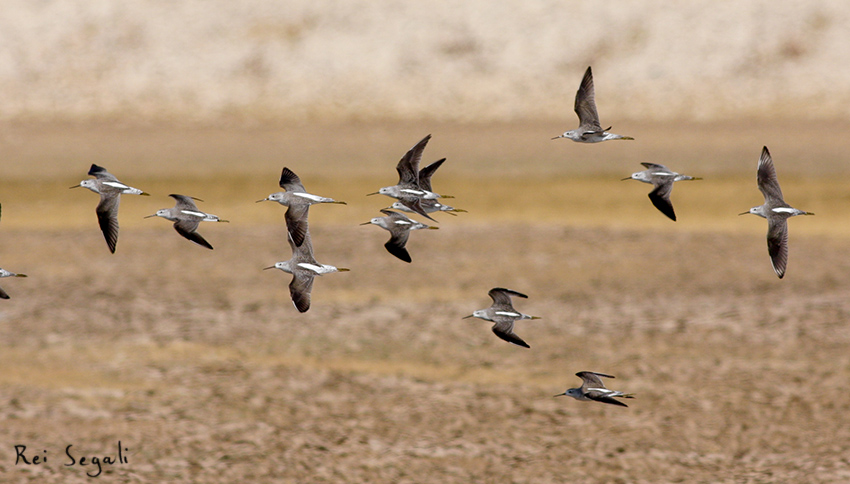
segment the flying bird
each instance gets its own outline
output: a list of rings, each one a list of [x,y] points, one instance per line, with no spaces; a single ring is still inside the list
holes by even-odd
[[[228,222],[228,220],[224,220],[215,215],[206,213],[199,210],[193,200],[203,201],[197,198],[176,194],[170,194],[169,196],[175,199],[176,203],[175,207],[166,209],[160,209],[154,214],[145,217],[143,218],[161,217],[174,222],[173,226],[178,233],[185,238],[197,244],[210,249],[214,248],[200,235],[196,231],[201,221],[222,222]]]
[[[671,171],[665,165],[650,163],[640,163],[648,169],[646,170],[634,173],[630,176],[621,180],[630,180],[632,179],[651,184],[655,187],[648,195],[654,206],[660,211],[674,221],[676,221],[676,216],[670,198],[674,182],[686,180],[701,180],[701,178],[684,175]]]
[[[592,76],[591,67],[588,67],[585,73],[580,86],[576,94],[574,109],[579,118],[580,125],[577,129],[568,131],[551,139],[567,138],[576,142],[589,143],[595,143],[610,140],[633,140],[634,138],[611,133],[608,132],[611,128],[602,129],[599,119],[595,101],[595,93]]]
[[[492,330],[499,338],[522,347],[531,348],[528,344],[513,332],[515,321],[529,319],[540,319],[539,317],[527,315],[517,311],[512,307],[511,296],[527,298],[527,295],[508,289],[496,287],[490,290],[488,294],[494,303],[488,308],[474,311],[471,315],[466,316],[462,319],[465,319],[473,317],[489,321],[494,322]]]
[[[406,262],[410,263],[412,260],[405,246],[409,237],[410,231],[422,229],[438,229],[438,227],[430,226],[410,219],[406,216],[400,213],[391,211],[386,209],[379,210],[387,216],[373,218],[369,221],[359,225],[365,225],[374,224],[390,232],[391,238],[384,244],[389,253]]]
[[[328,273],[349,271],[349,268],[340,268],[318,263],[314,257],[312,245],[309,233],[306,233],[300,246],[295,244],[290,235],[286,235],[292,250],[291,260],[278,262],[271,266],[263,269],[279,269],[293,275],[292,279],[289,285],[290,293],[293,302],[298,311],[302,313],[309,310],[311,302],[311,293],[315,276],[320,276]]]
[[[121,194],[132,194],[146,196],[150,195],[139,189],[131,187],[121,182],[104,168],[92,163],[88,175],[96,177],[92,179],[87,179],[70,188],[84,187],[100,195],[100,201],[96,208],[96,212],[100,228],[103,234],[109,249],[113,253],[115,252],[119,233],[118,212]]]
[[[601,373],[586,371],[582,371],[575,374],[582,379],[582,383],[581,387],[568,389],[563,393],[554,396],[569,396],[581,401],[595,401],[615,405],[627,407],[629,406],[614,398],[634,398],[634,394],[628,394],[618,391],[610,390],[606,388],[600,377],[611,378],[616,378],[613,376]]]
[[[792,207],[785,202],[781,191],[773,162],[767,147],[765,146],[760,156],[757,173],[757,181],[759,189],[764,196],[765,201],[763,205],[754,207],[738,215],[753,214],[768,219],[767,243],[772,266],[779,279],[783,278],[787,266],[788,250],[788,237],[787,218],[799,215],[814,215],[814,213],[803,211]]]
[[[440,195],[428,190],[423,189],[420,184],[419,173],[419,166],[424,149],[431,137],[430,133],[409,150],[405,154],[399,161],[396,168],[399,176],[399,182],[395,185],[380,188],[378,192],[370,193],[366,196],[381,194],[397,199],[412,211],[434,221],[421,206],[421,199],[433,199],[440,198]],[[431,174],[443,162],[441,161],[432,169]],[[430,186],[430,174],[428,174],[428,183]]]
[[[288,207],[285,217],[288,232],[297,246],[301,246],[308,231],[308,217],[310,205],[321,203],[342,204],[347,203],[329,198],[311,194],[307,192],[298,176],[288,168],[284,166],[278,185],[286,191],[271,194],[266,198],[256,202],[274,201]]]

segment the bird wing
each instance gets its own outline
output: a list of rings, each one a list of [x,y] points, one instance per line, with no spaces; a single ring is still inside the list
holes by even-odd
[[[116,191],[100,191],[101,199],[96,209],[96,212],[100,228],[103,234],[110,251],[114,253],[116,248],[119,229],[118,217],[117,217],[120,200],[120,194]]]
[[[1,287],[0,290],[0,299],[10,299],[10,297]]]
[[[594,88],[591,67],[588,67],[584,75],[576,95],[574,108],[580,122],[579,131],[602,131],[595,102],[595,90]]]
[[[431,178],[437,169],[445,162],[446,158],[441,159],[436,161],[423,168],[419,172],[419,185],[421,189],[428,191],[432,191]]]
[[[398,185],[419,188],[419,179],[418,175],[419,165],[424,149],[431,137],[430,133],[405,153],[398,163],[396,168],[399,175],[399,181]]]
[[[583,381],[581,388],[582,392],[585,394],[588,388],[606,388],[600,377],[613,378],[615,377],[611,375],[588,371],[581,371],[575,374]]]
[[[757,179],[759,190],[763,193],[766,202],[776,201],[783,202],[783,196],[779,184],[774,165],[770,153],[765,145],[761,154],[758,165]]]
[[[621,406],[628,407],[626,404],[614,398],[609,396],[604,392],[600,392],[592,390],[584,393],[586,397],[594,401]]]
[[[194,202],[195,198],[183,195],[175,194],[169,194],[169,197],[175,198],[176,202],[175,208],[179,210],[188,210],[197,212],[201,212],[200,211]]]
[[[386,242],[384,246],[391,254],[404,261],[410,263],[412,260],[405,246],[409,237],[409,230],[396,230],[391,232],[391,238]]]
[[[656,163],[642,162],[641,165],[642,165],[648,169],[652,170],[665,171],[670,171],[665,165],[657,164]]]
[[[176,231],[185,238],[209,249],[214,249],[201,235],[196,232],[200,222],[199,220],[186,219],[182,219],[175,222],[173,225]]]
[[[787,266],[788,250],[788,239],[787,220],[779,218],[772,217],[768,219],[768,228],[767,239],[768,249],[772,265],[779,278],[783,278]]]
[[[422,207],[420,199],[415,197],[399,197],[399,202],[416,213],[423,216],[428,219],[437,222],[435,219],[428,215],[424,208]]]
[[[676,216],[671,202],[669,197],[673,187],[673,179],[671,178],[665,180],[657,177],[653,177],[653,181],[657,183],[655,189],[648,194],[649,197],[654,206],[660,211],[674,221],[676,221]]]
[[[283,167],[279,182],[279,186],[288,192],[296,192],[307,193],[300,179],[296,174],[286,167]]]
[[[502,320],[493,325],[492,330],[499,338],[522,347],[531,348],[528,344],[513,332],[514,324],[514,320]]]
[[[294,274],[289,286],[291,297],[295,306],[299,312],[306,312],[310,307],[312,286],[313,287],[314,276],[310,273],[299,270]]]
[[[106,169],[95,164],[92,164],[88,173],[88,175],[93,176],[102,181],[109,181],[118,182],[118,179],[113,175],[106,171]]]
[[[291,204],[285,214],[285,219],[288,232],[296,246],[301,246],[308,232],[308,221],[309,205],[301,205]]]
[[[528,298],[527,295],[505,288],[497,287],[492,289],[488,293],[489,297],[493,300],[494,305],[511,307],[511,296],[516,296],[524,298]]]

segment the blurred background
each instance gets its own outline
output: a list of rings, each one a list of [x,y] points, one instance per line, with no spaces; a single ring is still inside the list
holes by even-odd
[[[563,482],[565,474],[576,482],[847,482],[850,475],[850,426],[846,426],[850,297],[850,198],[846,135],[850,128],[850,6],[846,1],[554,1],[182,0],[5,0],[0,9],[0,267],[30,276],[0,281],[12,298],[0,304],[0,480],[7,482],[91,482],[82,470],[62,466],[62,448],[103,456],[120,440],[130,449],[130,464],[104,470],[122,482]],[[432,182],[463,214],[437,214],[440,230],[411,234],[409,266],[385,252],[386,232],[364,223],[393,201],[364,195],[397,182],[396,163],[408,149],[430,132],[423,162],[447,158]],[[316,279],[311,311],[299,315],[288,298],[289,275],[261,269],[289,257],[281,206],[257,201],[275,191],[282,166],[297,172],[310,192],[349,202],[310,209],[310,224],[317,260],[353,270]],[[756,186],[756,164],[763,145],[770,147],[788,203],[818,215],[790,220],[790,255],[786,278],[776,278],[766,252],[764,219],[736,215],[764,201]],[[82,181],[93,162],[152,197],[122,196],[118,250],[110,254],[96,223],[96,194],[67,188]],[[531,351],[496,339],[484,321],[459,319],[490,304],[486,291],[497,285],[527,293],[516,309],[544,318],[516,326]],[[551,138],[577,126],[574,93],[590,64],[602,126],[636,139],[587,145]],[[215,251],[192,245],[162,220],[142,218],[173,204],[169,192],[200,197],[199,208],[232,221],[199,227]],[[655,162],[704,180],[677,183],[672,198],[679,221],[667,220],[648,200],[649,185],[621,179],[642,168],[640,162]],[[613,388],[639,394],[628,409],[551,398],[577,382],[580,369],[611,373]],[[14,466],[17,443],[51,451],[50,466]]]

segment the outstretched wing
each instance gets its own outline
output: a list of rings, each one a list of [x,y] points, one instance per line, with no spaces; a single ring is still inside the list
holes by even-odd
[[[299,205],[291,204],[285,214],[285,220],[288,232],[296,246],[301,246],[308,232],[308,221],[309,205]]]
[[[758,187],[763,194],[766,202],[776,201],[783,202],[783,197],[778,180],[773,162],[766,145],[761,154],[758,165],[758,176],[757,174]]]
[[[586,71],[576,95],[574,109],[580,120],[578,131],[602,131],[595,102],[595,92],[590,65]]]
[[[174,225],[175,230],[183,237],[197,244],[212,250],[213,248],[201,235],[196,232],[200,222],[199,220],[183,219],[175,222]]]
[[[399,175],[399,185],[411,187],[419,188],[419,165],[424,149],[431,137],[430,133],[404,154],[398,163],[396,168]]]
[[[445,162],[446,158],[441,159],[436,161],[423,168],[419,172],[419,185],[421,189],[428,191],[432,191],[431,178],[437,169]]]
[[[508,321],[502,321],[498,322],[492,327],[492,331],[500,338],[513,344],[527,348],[531,348],[528,344],[513,332],[514,324],[513,319]]]
[[[768,226],[767,241],[769,253],[774,270],[780,279],[784,276],[787,264],[788,252],[788,237],[787,220],[773,217],[768,219]]]
[[[509,289],[498,287],[491,289],[488,293],[495,305],[504,305],[511,306],[511,296],[516,296],[524,298],[528,298],[528,295],[523,294]]]
[[[408,263],[413,262],[405,246],[409,237],[409,232],[407,229],[402,231],[391,231],[391,238],[384,245],[388,252],[400,259]]]
[[[612,397],[606,396],[605,393],[591,390],[584,393],[585,396],[591,400],[603,403],[621,406],[628,407],[626,404]]]
[[[610,375],[594,372],[588,371],[581,371],[575,374],[584,381],[581,388],[583,392],[586,392],[588,388],[606,388],[600,377],[611,378],[616,378]]]
[[[673,179],[670,178],[666,180],[660,180],[659,183],[654,190],[650,192],[648,196],[655,207],[664,214],[674,221],[676,221],[676,216],[672,204],[669,197],[673,187]]]
[[[279,182],[279,186],[288,192],[296,192],[307,193],[300,179],[296,174],[286,167],[283,167]]]
[[[169,194],[169,197],[175,198],[176,202],[175,208],[179,210],[188,210],[198,212],[200,212],[193,200],[202,201],[196,198],[183,195],[175,194]]]
[[[101,199],[96,209],[97,216],[99,225],[110,251],[114,253],[116,248],[119,230],[119,226],[117,214],[120,201],[120,194],[115,191],[100,191]]]
[[[306,312],[310,308],[312,285],[313,287],[314,276],[306,272],[300,271],[294,274],[289,286],[291,297],[295,306],[299,312]]]

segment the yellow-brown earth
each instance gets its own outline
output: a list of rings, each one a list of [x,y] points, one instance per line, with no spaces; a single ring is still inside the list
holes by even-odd
[[[589,146],[549,139],[565,126],[403,124],[292,126],[258,129],[175,129],[102,126],[4,126],[0,267],[29,274],[29,278],[0,280],[12,299],[0,302],[0,475],[4,482],[90,482],[96,466],[67,466],[66,445],[76,457],[114,455],[119,440],[129,462],[104,467],[100,480],[112,482],[347,482],[392,483],[437,482],[850,482],[850,430],[848,416],[850,244],[848,175],[842,147],[837,140],[821,141],[816,127],[788,136],[789,126],[646,125],[627,132],[638,140]],[[447,202],[470,213],[438,217],[440,230],[413,233],[408,245],[414,262],[406,265],[383,250],[388,233],[364,223],[391,200],[363,195],[395,181],[394,165],[403,152],[430,131],[434,136],[423,161],[449,157],[434,179],[435,189],[456,196]],[[311,192],[348,201],[348,206],[314,206],[311,228],[317,259],[352,271],[317,278],[311,311],[299,315],[288,298],[288,274],[260,269],[290,257],[280,205],[253,203],[275,190],[282,165],[294,169]],[[755,165],[763,144],[770,146],[788,203],[818,215],[791,219],[789,270],[782,281],[773,274],[766,249],[764,219],[735,215],[762,201],[755,184]],[[94,220],[95,194],[66,188],[83,180],[91,162],[100,163],[126,183],[153,193],[151,197],[122,197],[118,253],[110,255]],[[486,322],[462,317],[491,304],[485,293],[497,285],[529,294],[516,308],[544,319],[517,323],[516,331],[532,346],[528,351],[495,338]],[[231,220],[230,224],[203,224],[199,230],[216,248],[211,252],[182,239],[165,220],[141,218],[171,204],[170,192],[202,197],[200,208]],[[670,222],[649,204],[647,184],[617,181],[640,168],[639,161],[654,161],[705,180],[677,183],[672,197],[680,221]],[[624,408],[551,397],[576,384],[580,369],[615,374],[609,386],[638,395]],[[27,457],[48,453],[44,465],[16,464],[15,445],[27,445]]]

